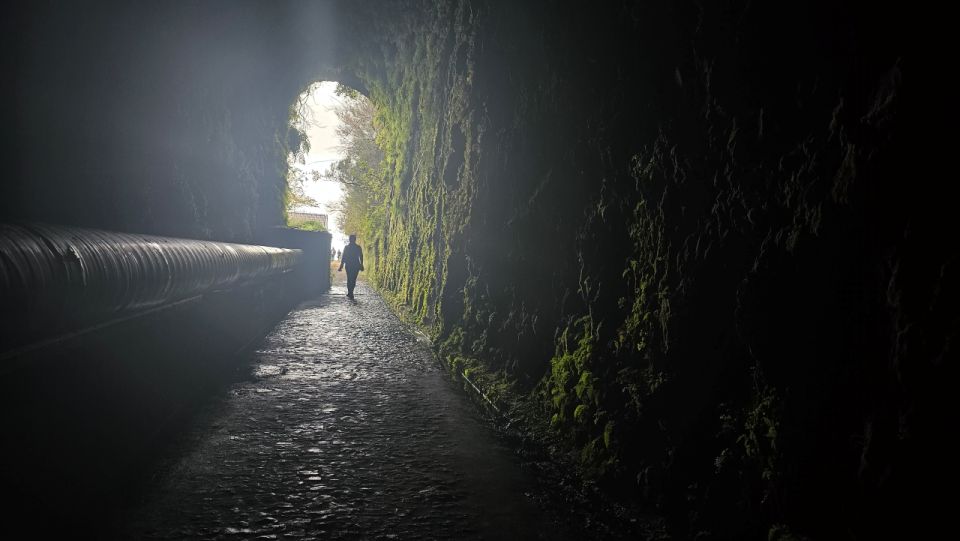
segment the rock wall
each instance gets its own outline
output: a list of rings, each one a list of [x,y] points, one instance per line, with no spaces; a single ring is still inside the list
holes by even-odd
[[[906,149],[902,87],[911,70],[897,13],[853,2],[700,5],[696,3],[627,2],[589,10],[564,10],[554,6],[421,2],[388,11],[355,67],[397,133],[411,136],[390,138],[394,159],[380,226],[366,241],[376,259],[375,278],[397,305],[431,328],[449,365],[536,406],[534,416],[551,425],[589,478],[622,497],[656,505],[667,515],[674,535],[723,538],[864,535],[926,527],[936,515],[935,472],[948,466],[946,395],[956,326],[947,309],[956,298],[957,250],[939,236],[948,229],[942,187],[912,175]]]

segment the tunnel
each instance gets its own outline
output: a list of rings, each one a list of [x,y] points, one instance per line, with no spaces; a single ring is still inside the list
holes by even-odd
[[[3,19],[5,94],[0,220],[4,490],[14,501],[3,517],[18,532],[125,538],[494,539],[841,539],[933,537],[948,525],[956,459],[952,386],[956,381],[958,254],[944,143],[917,121],[947,122],[937,101],[943,89],[920,68],[905,21],[920,10],[861,2],[711,2],[630,0],[593,4],[467,0],[76,2],[54,1],[12,3]],[[344,187],[343,220],[364,253],[356,299],[328,234],[289,229],[289,157],[304,148],[305,134],[291,125],[298,96],[322,80],[369,104],[371,157],[344,159],[328,175]]]

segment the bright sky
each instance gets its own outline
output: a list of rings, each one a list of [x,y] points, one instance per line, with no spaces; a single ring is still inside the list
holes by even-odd
[[[340,143],[335,130],[340,123],[334,111],[334,107],[340,98],[335,95],[336,82],[325,81],[311,86],[307,106],[308,110],[304,114],[307,127],[306,132],[311,147],[310,152],[306,154],[306,165],[290,164],[308,172],[316,170],[322,173],[333,163],[343,158],[338,149]],[[295,210],[328,214],[328,227],[332,235],[332,246],[340,250],[346,244],[347,238],[337,225],[337,216],[331,209],[331,204],[338,202],[342,196],[342,188],[338,183],[327,181],[314,182],[308,180],[304,186],[304,193],[318,202],[319,207],[302,207]]]

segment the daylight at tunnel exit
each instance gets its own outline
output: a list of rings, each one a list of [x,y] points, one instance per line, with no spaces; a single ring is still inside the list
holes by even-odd
[[[917,41],[920,7],[851,0],[774,1],[616,0],[598,3],[474,0],[12,1],[0,19],[5,88],[0,201],[0,482],[3,539],[722,540],[786,541],[949,538],[957,476],[956,400],[960,252],[946,149],[953,124],[943,72],[920,66],[948,66],[946,17],[934,16]]]

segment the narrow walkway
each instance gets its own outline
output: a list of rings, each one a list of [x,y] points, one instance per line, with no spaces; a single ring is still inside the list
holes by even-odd
[[[330,293],[291,312],[261,344],[252,363],[252,378],[234,383],[227,394],[212,402],[193,424],[182,444],[174,446],[144,501],[120,527],[126,537],[140,539],[561,539],[565,537],[530,498],[535,489],[509,449],[505,448],[462,393],[437,364],[427,344],[420,342],[390,311],[378,294],[361,281],[354,303],[346,299],[342,272]]]

